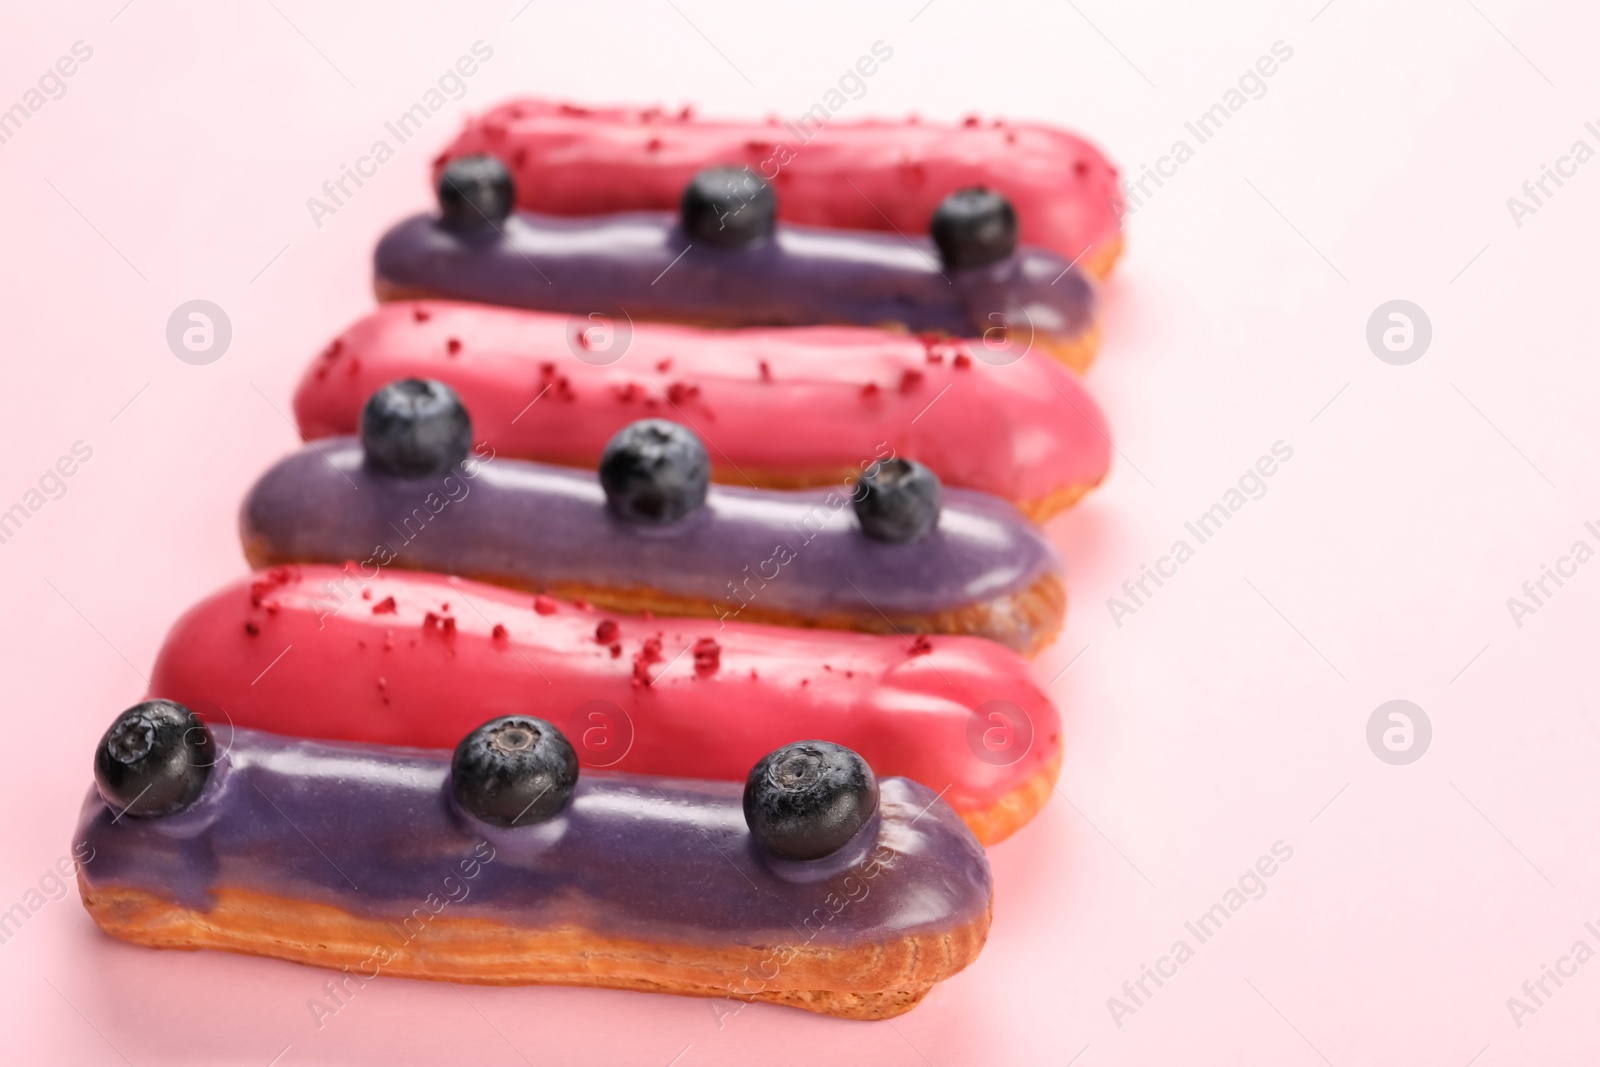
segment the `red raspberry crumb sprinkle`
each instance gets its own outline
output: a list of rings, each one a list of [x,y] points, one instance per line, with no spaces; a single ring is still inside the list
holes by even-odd
[[[553,598],[543,595],[539,595],[534,598],[533,604],[534,609],[538,615],[551,615],[557,612],[558,603]]]
[[[418,306],[413,308],[413,317],[415,322],[420,323],[427,322],[431,317],[431,313],[423,307]]]
[[[492,630],[492,639],[499,641],[503,641],[507,640],[509,635],[506,627],[502,624],[496,623]]]
[[[622,651],[622,645],[618,642],[609,646],[609,650],[612,658],[620,658]]]
[[[440,616],[430,610],[426,613],[423,625],[424,629],[437,629],[440,622]]]
[[[372,606],[372,612],[375,615],[390,614],[395,614],[397,610],[397,605],[394,596],[389,596]]]
[[[662,145],[660,137],[651,137],[646,144],[647,151],[654,152],[659,150]]]
[[[763,360],[758,363],[761,381],[768,382],[772,381],[772,373],[768,362]]]
[[[244,631],[250,636],[257,636],[260,631],[258,625],[252,621],[246,621],[244,624]]]
[[[457,630],[457,619],[447,616],[442,620],[442,626],[444,634],[448,636],[453,636]]]
[[[457,338],[451,338],[447,339],[446,347],[447,353],[452,356],[456,355],[462,350],[462,342]]]
[[[951,364],[957,369],[965,369],[971,366],[972,361],[969,355],[964,352],[958,352],[954,357]]]
[[[341,352],[343,347],[341,339],[334,339],[325,349],[322,354],[324,359],[331,362],[337,359]]]
[[[964,118],[963,123],[964,127],[976,127],[980,125],[980,117],[974,113]]]
[[[372,593],[369,588],[363,588],[361,596],[363,600],[371,600]]]
[[[696,674],[700,676],[708,675],[716,672],[720,666],[721,647],[715,639],[710,637],[705,637],[696,641],[693,647]]]
[[[861,392],[864,397],[869,397],[876,396],[879,392],[879,386],[873,382],[868,382],[862,386]]]
[[[692,384],[680,382],[673,382],[668,386],[667,394],[668,400],[675,405],[685,402],[697,396],[700,391],[698,386]]]
[[[932,643],[926,635],[919,634],[913,642],[908,655],[915,656],[928,655],[933,649]]]
[[[585,599],[581,598],[575,598],[572,602],[573,606],[578,610],[586,612],[593,610],[593,606]]]
[[[900,392],[905,393],[913,391],[922,383],[924,376],[922,371],[909,368],[903,371],[899,386]]]
[[[658,372],[664,373],[670,370],[673,362],[672,357],[667,357],[657,362],[656,367]]]
[[[595,632],[595,639],[598,644],[607,645],[614,643],[619,635],[619,626],[613,619],[604,619],[597,626]]]

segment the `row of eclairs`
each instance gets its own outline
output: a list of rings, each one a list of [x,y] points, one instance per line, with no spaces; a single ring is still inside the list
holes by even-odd
[[[984,849],[1021,829],[1049,800],[1062,762],[1063,723],[1027,663],[1060,632],[1068,600],[1062,559],[1038,524],[1076,503],[1108,474],[1111,446],[1106,420],[1079,378],[1099,347],[1098,288],[1122,251],[1115,169],[1087,141],[1050,126],[997,122],[837,122],[768,168],[779,126],[517,99],[473,119],[432,165],[435,207],[391,227],[375,245],[372,283],[379,304],[316,352],[292,399],[303,446],[279,459],[244,495],[237,532],[251,572],[193,606],[168,632],[144,695],[103,733],[77,831],[82,902],[107,934],[157,948],[236,950],[360,974],[499,984],[559,983],[759,1001],[860,1020],[894,1017],[977,958],[991,924],[993,881]]]

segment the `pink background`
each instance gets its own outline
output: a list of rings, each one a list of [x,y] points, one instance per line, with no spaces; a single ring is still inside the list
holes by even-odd
[[[1129,254],[1106,294],[1105,352],[1088,378],[1113,423],[1121,455],[1106,486],[1050,528],[1073,568],[1066,634],[1036,665],[1068,721],[1061,792],[1029,828],[994,849],[996,924],[981,960],[896,1022],[864,1025],[757,1006],[719,1024],[705,1001],[614,992],[373,983],[318,1030],[306,1005],[328,975],[277,961],[132,949],[101,936],[72,896],[48,904],[0,949],[0,1044],[8,1062],[301,1064],[347,1062],[1074,1064],[1564,1064],[1599,1053],[1600,962],[1584,967],[1518,1027],[1505,1002],[1600,920],[1593,637],[1600,564],[1586,565],[1518,628],[1505,602],[1600,519],[1592,318],[1599,162],[1582,167],[1518,228],[1504,202],[1589,132],[1600,16],[1578,4],[1379,0],[1006,6],[949,0],[756,6],[695,0],[654,3],[408,5],[96,0],[9,13],[0,42],[0,108],[81,39],[94,55],[0,152],[8,232],[0,268],[7,327],[0,507],[10,506],[80,438],[95,454],[0,552],[8,726],[0,798],[12,816],[0,865],[0,910],[19,900],[66,851],[97,734],[135,698],[166,626],[188,603],[242,572],[234,510],[250,480],[296,442],[285,417],[292,383],[318,345],[369,306],[369,250],[386,224],[426,203],[425,162],[466,113],[523,89],[591,101],[694,102],[711,115],[798,114],[880,38],[895,52],[844,116],[999,114],[1059,121],[1090,134],[1135,176],[1281,39],[1294,57],[1131,218]],[[304,204],[480,38],[495,54],[448,107],[319,229]],[[1140,610],[1115,624],[1107,600],[1281,439],[1294,458]],[[1294,857],[1135,1014],[1114,1022],[1107,1004],[1280,839]],[[1380,363],[1363,338],[1373,308],[1395,297],[1417,302],[1433,321],[1433,346],[1409,367]],[[209,367],[180,363],[163,340],[170,311],[200,296],[232,318],[233,346]],[[1366,746],[1368,715],[1395,697],[1425,708],[1435,736],[1420,762],[1391,767]]]

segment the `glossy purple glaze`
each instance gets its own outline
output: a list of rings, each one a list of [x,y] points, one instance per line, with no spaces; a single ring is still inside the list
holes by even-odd
[[[92,846],[94,859],[81,873],[91,887],[129,886],[198,910],[209,908],[211,891],[222,886],[335,906],[356,915],[399,923],[432,896],[449,901],[438,915],[484,918],[535,929],[571,924],[611,935],[661,942],[757,946],[805,941],[846,945],[957,926],[981,917],[989,906],[992,880],[984,853],[958,816],[928,788],[900,777],[880,780],[880,814],[837,854],[805,864],[768,862],[748,834],[741,808],[742,785],[584,770],[568,809],[546,823],[514,829],[489,827],[462,813],[448,796],[449,752],[299,740],[248,730],[217,735],[220,758],[199,801],[185,812],[158,818],[119,817],[92,788],[83,808],[74,844]],[[852,898],[829,922],[812,918],[829,894]]]
[[[1096,293],[1086,276],[1054,253],[1028,246],[989,266],[957,270],[944,268],[929,238],[781,224],[773,238],[749,248],[725,250],[688,241],[672,213],[638,212],[574,219],[518,212],[494,229],[466,235],[445,228],[434,215],[419,215],[398,224],[383,237],[375,252],[376,281],[405,293],[579,314],[623,308],[629,317],[732,326],[832,324],[883,325],[969,337],[1008,324],[1064,341],[1076,339],[1094,326]]]
[[[664,528],[633,525],[611,517],[595,473],[505,458],[467,464],[475,475],[409,479],[378,473],[365,466],[359,440],[335,437],[306,447],[272,467],[249,492],[241,512],[241,535],[256,564],[362,561],[385,565],[377,546],[387,546],[401,567],[502,580],[533,589],[578,585],[622,590],[644,588],[741,608],[734,587],[751,607],[814,618],[834,613],[920,615],[1016,594],[1061,566],[1050,543],[1011,504],[978,492],[946,488],[939,525],[919,541],[897,545],[875,541],[862,534],[845,490],[777,491],[712,485],[703,508]]]

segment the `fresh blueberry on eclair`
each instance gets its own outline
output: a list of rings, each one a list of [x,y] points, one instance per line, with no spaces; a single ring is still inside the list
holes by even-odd
[[[699,171],[686,187],[681,203],[681,216],[684,232],[691,240],[729,249],[749,247],[770,238],[776,229],[777,207],[775,194],[769,184],[746,167],[718,166]]]
[[[677,521],[705,504],[710,480],[710,462],[703,443],[685,427],[665,420],[647,419],[630,424],[612,437],[605,448],[597,471],[611,513],[624,521],[642,525],[663,525]]]
[[[813,860],[832,854],[849,842],[877,810],[879,796],[878,783],[869,766],[856,752],[835,743],[815,740],[791,743],[767,755],[749,772],[743,795],[743,808],[751,836],[772,855],[785,860]]]
[[[471,417],[456,392],[440,381],[410,378],[387,383],[372,394],[362,412],[360,423],[365,462],[377,471],[403,477],[418,477],[443,474],[465,459],[473,441]]]
[[[490,155],[474,155],[453,160],[442,173],[438,182],[437,193],[442,222],[449,228],[460,232],[495,228],[511,214],[515,205],[515,190],[511,174],[500,160]]]
[[[483,821],[502,827],[523,826],[544,821],[560,813],[569,802],[578,779],[578,761],[572,745],[556,727],[544,720],[525,716],[505,716],[488,721],[464,738],[455,749],[451,764],[451,790],[461,807]]]
[[[101,797],[124,814],[141,817],[169,815],[187,808],[199,797],[215,760],[213,739],[206,725],[185,706],[166,700],[148,700],[125,710],[104,734],[95,754],[94,774]]]
[[[981,188],[973,187],[959,190],[948,195],[936,209],[931,222],[931,237],[938,248],[944,265],[952,270],[986,266],[1008,258],[1015,252],[1018,244],[1018,220],[1012,205],[1003,195]]]
[[[942,487],[938,476],[920,463],[898,457],[875,464],[862,475],[853,499],[854,509],[864,535],[875,540],[896,544],[908,543],[923,537],[937,525],[942,505]]]

